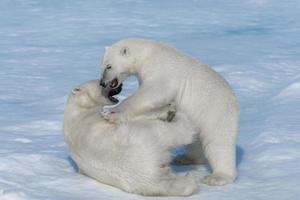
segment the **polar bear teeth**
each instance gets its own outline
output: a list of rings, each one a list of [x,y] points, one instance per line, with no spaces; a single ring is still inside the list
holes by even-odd
[[[119,79],[115,78],[110,82],[110,87],[112,88],[116,88],[118,85],[118,80]]]

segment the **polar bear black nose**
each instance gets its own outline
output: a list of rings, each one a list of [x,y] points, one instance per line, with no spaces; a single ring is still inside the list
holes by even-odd
[[[104,87],[105,89],[106,86],[104,81],[103,80],[102,78],[100,81],[100,86]]]

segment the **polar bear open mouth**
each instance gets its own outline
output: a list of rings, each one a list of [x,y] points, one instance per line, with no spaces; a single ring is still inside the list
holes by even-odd
[[[123,86],[122,82],[118,87],[113,88],[109,87],[103,88],[103,95],[107,97],[110,101],[114,103],[118,103],[120,101],[114,96],[117,95],[122,91],[122,84]]]
[[[119,87],[119,82],[117,78],[115,78],[109,82],[109,87],[113,88],[114,89],[118,87]]]

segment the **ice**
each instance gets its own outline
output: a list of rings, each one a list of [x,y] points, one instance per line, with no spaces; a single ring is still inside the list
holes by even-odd
[[[0,200],[69,199],[144,199],[144,197],[125,193],[115,188],[97,182],[85,176],[79,174],[75,165],[69,157],[68,151],[62,135],[62,123],[64,106],[69,90],[81,82],[99,78],[99,67],[105,47],[120,39],[128,37],[141,37],[163,41],[176,47],[211,66],[225,77],[235,90],[241,105],[241,122],[237,148],[239,177],[235,183],[222,187],[210,187],[201,183],[200,193],[190,198],[211,200],[220,199],[248,199],[297,200],[300,196],[300,124],[300,2],[291,0],[283,1],[259,0],[229,1],[190,0],[186,1],[106,0],[77,1],[63,0],[42,1],[38,0],[0,0],[0,7],[0,140]],[[125,82],[121,98],[123,99],[137,88],[137,79],[131,78]],[[202,176],[209,172],[201,165],[198,169]],[[182,168],[175,170],[186,171]]]
[[[300,100],[300,82],[294,82],[296,83],[292,83],[282,90],[278,95],[274,97],[274,100],[284,100],[282,101]]]

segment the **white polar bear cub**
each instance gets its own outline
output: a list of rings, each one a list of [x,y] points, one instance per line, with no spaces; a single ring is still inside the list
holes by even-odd
[[[144,115],[151,110],[163,107],[174,100],[177,111],[185,113],[199,129],[199,140],[193,144],[187,147],[187,156],[197,163],[202,163],[207,160],[212,170],[212,174],[204,177],[201,182],[211,185],[223,185],[234,181],[236,177],[236,140],[239,124],[239,105],[237,99],[228,83],[219,74],[209,67],[169,46],[155,41],[140,39],[126,39],[118,42],[107,48],[103,60],[101,86],[117,87],[128,75],[135,75],[138,77],[140,86],[137,92],[128,98],[116,107],[112,109],[103,111],[102,115],[111,122],[121,122],[130,120],[139,115]]]
[[[113,104],[109,99],[102,95],[102,88],[99,84],[99,81],[90,81],[73,89],[69,96],[65,109],[64,122],[64,133],[65,139],[69,147],[71,156],[77,164],[81,172],[99,181],[119,188],[127,192],[145,195],[184,196],[190,195],[198,191],[199,178],[194,171],[185,176],[181,176],[174,173],[170,170],[169,165],[171,158],[170,149],[180,145],[191,143],[197,131],[192,126],[183,115],[176,115],[173,121],[169,123],[158,120],[135,120],[135,121],[118,125],[110,123],[100,115],[99,109],[106,105]],[[162,116],[158,111],[158,116]],[[186,134],[179,134],[182,132]]]

